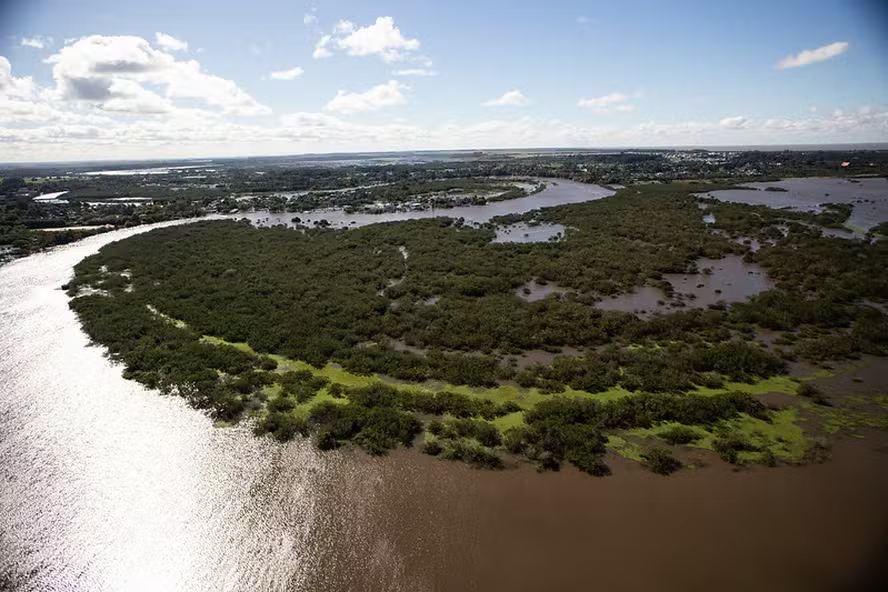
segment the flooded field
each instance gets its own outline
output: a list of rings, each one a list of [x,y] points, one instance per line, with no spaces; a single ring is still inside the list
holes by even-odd
[[[888,178],[865,178],[853,179],[831,178],[803,178],[768,182],[742,184],[753,189],[746,190],[738,189],[715,191],[698,195],[726,201],[759,205],[766,205],[773,208],[790,208],[809,211],[819,211],[822,203],[849,203],[855,206],[846,226],[854,230],[866,230],[879,223],[888,220]],[[769,187],[782,189],[783,191],[765,190]]]
[[[654,313],[683,308],[705,308],[720,301],[728,303],[742,301],[754,295],[772,288],[774,284],[760,265],[744,262],[741,256],[729,255],[721,259],[701,259],[696,262],[700,272],[695,274],[663,274],[663,278],[673,286],[674,292],[673,297],[668,297],[661,289],[651,286],[644,286],[631,293],[620,295],[602,300],[595,305],[601,309],[636,313],[646,317]]]

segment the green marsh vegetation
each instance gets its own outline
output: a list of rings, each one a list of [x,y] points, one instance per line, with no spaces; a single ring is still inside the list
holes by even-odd
[[[127,377],[183,398],[221,421],[253,418],[256,432],[283,440],[309,434],[323,450],[350,442],[375,455],[422,439],[423,452],[480,467],[499,468],[507,451],[545,470],[571,464],[595,476],[610,473],[603,457],[607,447],[620,448],[658,473],[669,473],[681,465],[669,452],[636,449],[633,438],[713,450],[729,463],[801,461],[808,442],[790,413],[766,409],[755,396],[776,389],[794,394],[797,385],[785,377],[790,360],[824,363],[867,354],[888,355],[888,318],[860,301],[888,302],[888,244],[821,237],[820,227],[841,223],[851,211],[839,206],[816,215],[737,204],[707,203],[717,222],[706,226],[691,184],[631,186],[611,198],[506,217],[494,223],[538,221],[563,224],[569,230],[559,242],[495,244],[493,226],[471,227],[447,218],[380,224],[350,230],[261,228],[238,222],[205,222],[157,230],[112,244],[78,264],[68,290],[86,332],[124,366]],[[644,321],[633,314],[596,309],[596,300],[644,285],[664,287],[663,274],[694,271],[698,257],[718,258],[728,254],[742,255],[765,266],[778,286],[743,303],[661,314]],[[565,293],[531,303],[515,294],[531,280],[558,285]],[[528,351],[560,352],[567,346],[580,352],[516,369],[508,358]],[[780,332],[776,345],[767,349],[753,339],[760,328]],[[765,246],[754,254],[735,239],[760,236]]]

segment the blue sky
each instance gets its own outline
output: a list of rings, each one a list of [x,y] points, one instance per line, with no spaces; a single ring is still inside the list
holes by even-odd
[[[175,1],[37,0],[4,3],[0,24],[0,161],[233,155],[365,150],[569,146],[628,146],[888,142],[888,13],[878,2],[849,0],[716,2],[711,0],[602,2],[506,0],[451,0],[447,2],[331,0]]]

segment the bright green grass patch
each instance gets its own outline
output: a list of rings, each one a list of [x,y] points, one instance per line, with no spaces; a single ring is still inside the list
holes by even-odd
[[[522,427],[526,425],[524,416],[524,412],[519,411],[503,416],[497,417],[491,422],[500,432],[504,432],[511,428]]]
[[[744,415],[729,423],[748,438],[754,444],[760,448],[760,452],[741,452],[739,457],[755,461],[761,460],[763,453],[767,450],[779,458],[791,461],[801,461],[810,445],[810,441],[798,423],[798,414],[796,408],[788,408],[771,413],[770,422]]]
[[[730,391],[738,391],[755,396],[775,392],[790,394],[794,394],[799,385],[796,379],[786,375],[781,375],[757,381],[751,384],[738,382],[726,382],[722,388],[715,389],[701,386],[690,392],[697,395],[710,396],[724,393]]]
[[[726,431],[740,435],[758,450],[752,451],[743,451],[739,453],[740,459],[751,462],[761,462],[768,452],[781,459],[793,462],[801,460],[810,445],[810,440],[806,437],[802,428],[798,424],[799,418],[796,408],[789,408],[773,412],[769,416],[770,421],[759,419],[743,414],[738,418],[721,422],[711,430],[700,426],[688,426],[699,434],[700,438],[685,445],[692,448],[714,450],[714,442],[720,432]],[[626,436],[643,439],[658,438],[663,433],[682,424],[671,422],[665,422],[649,428],[635,428],[624,432]]]
[[[619,436],[613,435],[609,435],[605,446],[625,458],[638,462],[642,462],[642,455],[644,451],[642,447]]]

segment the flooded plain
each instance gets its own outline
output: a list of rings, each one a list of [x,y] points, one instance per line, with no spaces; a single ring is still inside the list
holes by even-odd
[[[12,591],[336,591],[641,590],[806,591],[856,589],[881,566],[888,546],[888,440],[883,433],[866,433],[866,440],[840,440],[827,464],[736,472],[702,451],[704,468],[661,478],[617,457],[607,459],[616,475],[599,480],[570,469],[543,474],[511,460],[508,470],[487,473],[403,449],[376,459],[351,449],[319,454],[307,439],[283,445],[253,437],[248,428],[214,428],[210,419],[176,398],[165,397],[121,377],[121,370],[88,342],[59,287],[71,277],[73,265],[105,244],[152,229],[148,226],[110,232],[0,266],[0,589]]]
[[[882,222],[888,221],[888,179],[881,177],[876,178],[804,178],[767,182],[746,183],[741,185],[752,189],[735,189],[715,191],[698,195],[726,201],[768,206],[774,208],[788,208],[819,212],[823,203],[845,203],[854,205],[852,213],[845,225],[853,230],[864,231]],[[782,191],[766,190],[769,188],[783,189]]]
[[[774,287],[773,281],[769,279],[765,270],[757,264],[745,262],[742,257],[735,255],[728,255],[721,259],[700,259],[696,262],[699,272],[691,274],[663,274],[663,279],[671,284],[675,293],[670,297],[660,288],[652,286],[643,286],[630,293],[623,294],[601,300],[596,305],[599,309],[632,312],[646,318],[655,313],[684,308],[705,308],[720,302],[729,303],[743,301],[754,295]]]

